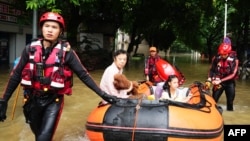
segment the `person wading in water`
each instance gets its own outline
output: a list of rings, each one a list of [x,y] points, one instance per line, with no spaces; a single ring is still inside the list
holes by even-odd
[[[73,72],[78,76],[81,81],[103,99],[110,103],[116,102],[117,98],[102,91],[92,78],[80,61],[74,50],[71,49],[69,43],[60,39],[59,36],[65,31],[65,24],[63,18],[59,13],[47,12],[41,16],[39,23],[42,32],[42,38],[36,39],[26,46],[22,53],[20,60],[11,72],[9,80],[3,94],[3,98],[0,99],[0,121],[4,121],[6,117],[7,104],[13,93],[19,84],[20,82],[23,87],[25,92],[25,103],[23,107],[23,110],[26,120],[35,136],[35,141],[50,141],[52,140],[60,118],[64,103],[64,95],[72,95],[73,77]]]

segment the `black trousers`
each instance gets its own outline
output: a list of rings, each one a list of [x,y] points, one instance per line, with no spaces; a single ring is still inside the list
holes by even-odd
[[[41,97],[33,96],[25,103],[24,108],[24,114],[26,118],[26,122],[30,124],[30,127],[35,136],[35,141],[52,141],[53,136],[60,118],[64,103],[64,98],[61,94],[61,96],[55,94],[51,94],[51,95],[45,97]]]
[[[214,88],[218,86],[214,86],[213,91],[213,97],[216,102],[218,102],[223,92],[224,91],[225,91],[227,104],[227,109],[228,111],[232,111],[234,110],[233,105],[233,104],[235,97],[235,85],[236,85],[234,80],[228,80],[230,81],[223,82],[221,83],[221,87],[219,88]]]

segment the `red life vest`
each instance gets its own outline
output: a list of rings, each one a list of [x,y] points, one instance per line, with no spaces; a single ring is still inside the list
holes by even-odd
[[[156,64],[156,62],[161,58],[157,55],[154,57],[149,56],[147,59],[145,63],[145,67],[144,72],[146,75],[151,75],[152,79],[151,77],[152,80],[149,80],[155,83],[158,83],[163,81],[158,75],[155,64]]]
[[[159,59],[156,63],[156,69],[158,73],[158,74],[162,81],[167,81],[170,74],[171,75],[175,75],[177,76],[179,81],[179,85],[181,85],[185,82],[185,78],[183,74],[181,73],[177,67],[171,64],[167,61],[162,59]]]
[[[226,59],[222,59],[220,55],[216,56],[217,67],[216,68],[216,77],[222,78],[227,76],[233,73],[234,70],[236,66],[235,67],[236,63],[237,56],[236,52],[232,51]],[[234,77],[237,78],[237,75]]]
[[[37,91],[42,91],[47,92],[45,91],[50,91],[54,92],[58,94],[64,94],[71,95],[72,93],[73,76],[73,72],[66,66],[63,65],[65,57],[65,54],[67,50],[67,46],[61,42],[58,43],[52,50],[47,59],[43,61],[43,51],[41,43],[41,39],[34,41],[30,44],[29,51],[29,63],[27,63],[23,71],[22,72],[22,78],[21,83],[23,87]]]
[[[148,70],[144,72],[147,74],[157,75],[157,71],[155,65],[156,63],[160,58],[158,55],[154,57],[149,56],[146,63],[145,68]]]

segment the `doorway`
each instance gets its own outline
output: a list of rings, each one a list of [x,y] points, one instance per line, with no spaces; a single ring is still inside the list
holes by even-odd
[[[0,65],[3,66],[3,65],[6,66],[4,65],[8,66],[9,64],[9,34],[5,32],[0,32]]]

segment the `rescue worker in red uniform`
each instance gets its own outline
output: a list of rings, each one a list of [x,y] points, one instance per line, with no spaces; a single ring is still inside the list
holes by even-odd
[[[219,54],[214,57],[209,71],[208,76],[207,82],[211,84],[212,83],[213,84],[212,95],[215,101],[218,102],[218,101],[222,94],[225,89],[226,98],[227,102],[227,110],[229,111],[233,111],[234,109],[233,104],[235,97],[235,80],[237,76],[238,65],[239,63],[236,52],[232,50],[231,44],[225,43],[221,43],[218,49],[218,53]]]
[[[158,54],[157,48],[153,46],[149,48],[150,55],[146,58],[145,63],[144,73],[146,77],[146,78],[147,81],[151,81],[155,85],[158,83],[163,81],[158,75],[158,73],[156,69],[156,62],[161,58]]]
[[[19,84],[20,82],[23,87],[25,94],[25,103],[23,106],[23,110],[26,120],[35,136],[35,141],[51,141],[56,130],[64,103],[64,95],[72,95],[72,87],[73,71],[79,78],[79,79],[104,100],[110,103],[115,103],[118,99],[115,97],[102,91],[92,78],[80,61],[74,50],[71,49],[69,43],[60,39],[59,37],[65,29],[65,24],[63,18],[59,13],[47,12],[41,16],[39,24],[42,32],[42,38],[34,40],[26,46],[21,55],[20,61],[19,62],[12,71],[2,98],[0,100],[0,121],[4,121],[6,117],[7,104],[13,93]]]

